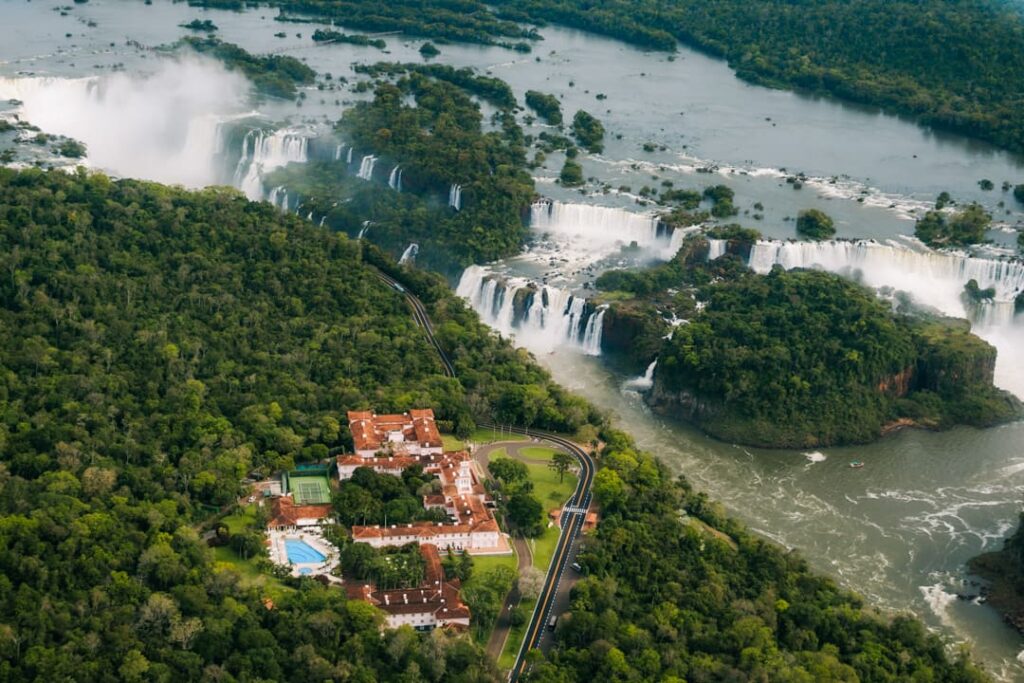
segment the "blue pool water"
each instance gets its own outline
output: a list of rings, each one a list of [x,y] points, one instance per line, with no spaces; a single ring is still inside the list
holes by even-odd
[[[321,563],[326,559],[325,556],[304,541],[296,539],[285,539],[285,546],[288,559],[291,563]]]

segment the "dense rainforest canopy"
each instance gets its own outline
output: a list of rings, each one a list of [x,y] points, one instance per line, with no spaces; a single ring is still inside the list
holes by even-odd
[[[957,424],[990,425],[1021,414],[1019,401],[992,386],[996,349],[972,334],[967,321],[941,318],[916,310],[910,302],[900,301],[897,313],[872,291],[839,276],[817,271],[784,271],[778,268],[765,276],[753,274],[743,260],[760,234],[731,224],[711,229],[707,237],[725,240],[726,255],[707,261],[709,243],[702,237],[689,237],[672,260],[643,270],[608,270],[597,279],[600,299],[611,304],[605,318],[605,343],[640,370],[657,357],[654,390],[648,399],[663,411],[692,421],[720,439],[756,445],[797,447],[868,441],[877,437],[886,425],[902,418],[924,426],[941,428]],[[672,330],[663,318],[668,315],[690,321]]]
[[[646,453],[637,452],[627,436],[609,429],[601,435],[606,444],[593,491],[602,509],[602,522],[578,558],[586,576],[573,589],[570,612],[557,623],[554,651],[545,659],[538,656],[531,683],[584,683],[592,681],[777,681],[807,683],[870,681],[983,681],[986,677],[963,660],[950,661],[940,640],[909,616],[886,617],[864,608],[860,598],[837,588],[833,581],[813,574],[798,554],[757,539],[681,478],[675,481],[663,465]]]
[[[436,680],[493,681],[493,667],[467,639],[394,633],[379,637],[377,612],[305,580],[277,597],[271,610],[237,573],[217,567],[194,529],[215,508],[233,501],[246,474],[325,456],[329,447],[348,444],[344,416],[347,409],[434,406],[444,427],[466,434],[477,417],[572,431],[599,418],[584,402],[564,393],[531,360],[491,334],[437,276],[410,273],[408,282],[428,304],[440,336],[459,370],[460,380],[448,379],[400,295],[375,278],[360,244],[222,188],[193,193],[136,181],[113,182],[100,174],[0,170],[0,440],[0,680]],[[380,252],[366,251],[367,258],[394,269]]]

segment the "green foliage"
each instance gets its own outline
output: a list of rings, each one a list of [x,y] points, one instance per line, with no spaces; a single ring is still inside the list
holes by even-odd
[[[218,28],[211,20],[207,19],[205,20],[195,19],[190,22],[179,25],[180,27],[195,31],[214,32],[218,30]]]
[[[832,218],[823,212],[817,209],[807,209],[799,212],[796,223],[796,229],[798,234],[803,237],[815,240],[827,239],[835,235],[836,231]]]
[[[491,460],[488,464],[488,470],[493,477],[505,485],[513,484],[528,480],[528,471],[526,465],[520,461],[505,457],[498,457]]]
[[[535,30],[524,28],[514,22],[501,19],[482,3],[472,0],[433,0],[426,2],[415,0],[395,0],[385,3],[368,0],[275,0],[275,4],[285,12],[316,17],[359,30],[374,32],[400,31],[409,35],[489,45],[494,44],[514,49],[519,42],[539,39]]]
[[[185,37],[178,44],[189,47],[199,53],[208,55],[221,61],[230,70],[240,71],[252,82],[256,90],[265,95],[290,99],[296,96],[298,85],[308,85],[314,82],[316,72],[294,57],[282,55],[255,56],[236,45],[224,42],[215,37]]]
[[[338,491],[332,498],[336,517],[341,526],[403,524],[421,520],[446,522],[447,517],[442,510],[424,510],[421,497],[425,486],[428,490],[436,477],[423,474],[421,467],[408,468],[401,478],[385,474],[379,474],[367,467],[356,468],[352,477],[341,483]]]
[[[560,183],[566,187],[576,187],[584,184],[583,170],[581,166],[570,158],[566,158],[559,176]]]
[[[539,500],[523,487],[514,491],[505,505],[506,518],[513,530],[526,537],[533,538],[543,534],[545,518],[543,505]]]
[[[599,120],[584,110],[578,110],[574,116],[572,124],[572,131],[579,144],[589,152],[594,153],[599,153],[603,151],[603,141],[605,133],[604,127]]]
[[[432,43],[430,41],[423,43],[419,49],[420,54],[426,59],[429,59],[440,55],[440,50]]]
[[[707,306],[690,324],[678,328],[659,356],[655,390],[678,411],[718,438],[757,445],[798,447],[866,441],[876,438],[887,421],[906,415],[928,425],[989,424],[1019,414],[1019,404],[992,386],[995,349],[954,323],[899,319],[868,290],[830,274],[813,271],[783,271],[777,268],[767,276],[741,275],[706,287]],[[919,403],[917,392],[935,392],[941,399],[936,402],[924,395]]]
[[[725,218],[737,214],[738,212],[733,203],[735,192],[727,186],[721,185],[710,186],[706,188],[703,193],[704,198],[710,200],[713,204],[711,211],[711,215],[717,218]]]
[[[355,65],[354,70],[358,73],[362,73],[374,77],[385,75],[392,77],[407,73],[415,73],[452,84],[469,93],[476,95],[501,109],[513,109],[517,104],[513,91],[507,83],[495,77],[480,75],[472,68],[457,68],[443,64],[422,64],[378,62],[372,65]]]
[[[1013,192],[1014,197],[1019,203],[1024,204],[1024,184],[1019,184],[1014,187]]]
[[[328,29],[317,29],[312,35],[312,40],[318,43],[338,43],[349,44],[359,46],[367,46],[374,47],[381,50],[386,49],[387,45],[383,39],[375,39],[365,35],[351,35]]]
[[[603,0],[587,3],[560,0],[497,0],[499,11],[514,7],[517,16],[563,24],[612,36],[649,48],[674,51],[677,39],[704,51],[727,58],[739,77],[762,84],[823,92],[916,117],[922,123],[978,137],[1014,151],[1024,151],[1024,79],[1006,77],[1024,70],[1024,21],[1017,6],[992,0],[866,0],[855,3],[839,0]]]
[[[991,222],[991,216],[979,205],[975,203],[949,216],[939,211],[929,211],[915,223],[915,236],[929,246],[940,247],[967,246],[985,241],[985,234]]]
[[[61,142],[57,149],[58,152],[61,156],[71,158],[80,158],[85,156],[87,150],[84,144],[75,140],[68,139]]]
[[[426,562],[417,543],[411,543],[398,547],[374,548],[366,543],[348,543],[341,553],[341,564],[346,579],[356,582],[373,584],[381,589],[388,590],[404,588],[414,588],[422,585],[425,576]]]
[[[560,126],[563,121],[563,117],[560,103],[554,95],[548,94],[533,90],[528,90],[525,95],[526,104],[531,108],[549,124],[556,126]]]
[[[638,451],[627,436],[608,429],[601,435],[606,444],[595,483],[595,495],[602,504],[602,521],[578,557],[586,576],[573,587],[569,612],[559,620],[552,650],[535,664],[530,681],[908,681],[912,680],[982,683],[984,675],[963,659],[951,659],[942,641],[917,622],[905,616],[885,617],[863,608],[861,598],[838,588],[833,581],[813,574],[798,553],[785,550],[754,536],[681,478],[676,480],[652,455]]]

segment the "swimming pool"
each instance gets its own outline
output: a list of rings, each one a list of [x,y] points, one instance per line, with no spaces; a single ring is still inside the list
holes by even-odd
[[[306,542],[299,539],[285,539],[285,548],[289,562],[296,564],[307,563],[321,563],[325,561],[326,557]]]

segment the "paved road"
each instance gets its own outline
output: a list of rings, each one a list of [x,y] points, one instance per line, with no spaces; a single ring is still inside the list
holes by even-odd
[[[512,427],[513,432],[535,437],[567,450],[580,461],[580,473],[577,488],[563,509],[561,534],[539,598],[534,612],[527,625],[526,636],[521,646],[509,678],[510,683],[516,683],[527,670],[526,655],[530,650],[540,647],[547,628],[548,621],[556,605],[567,605],[568,585],[574,577],[567,577],[566,585],[562,586],[563,577],[575,557],[576,545],[591,500],[592,486],[597,467],[588,452],[573,442],[557,435]],[[414,318],[419,326],[423,328],[429,341],[438,353],[447,376],[456,377],[455,368],[434,336],[432,324],[422,303],[395,279],[375,269],[377,277],[404,296],[413,310]],[[497,429],[496,425],[482,423],[481,427]]]
[[[556,435],[536,431],[514,428],[513,432],[535,437],[566,450],[578,458],[581,468],[577,488],[563,509],[561,534],[534,612],[527,625],[526,634],[509,677],[511,683],[518,681],[527,670],[526,656],[528,652],[541,646],[551,615],[556,613],[556,604],[567,605],[569,584],[575,577],[571,565],[577,549],[576,544],[591,501],[591,492],[596,466],[590,454],[572,441]],[[495,428],[495,425],[481,424],[484,428]],[[563,577],[568,573],[567,581],[563,586]]]

